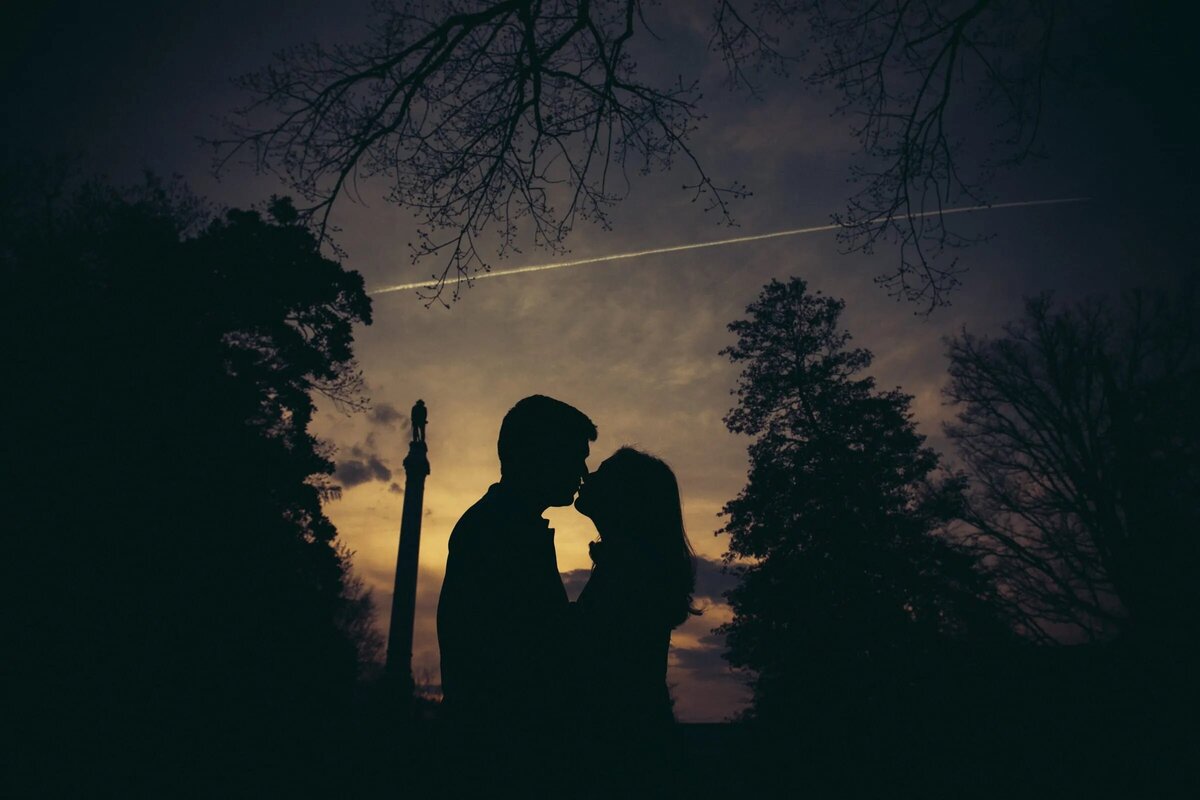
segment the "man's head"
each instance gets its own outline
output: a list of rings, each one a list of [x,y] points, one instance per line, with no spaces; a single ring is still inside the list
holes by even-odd
[[[546,396],[534,395],[520,400],[505,416],[499,433],[498,448],[502,478],[507,483],[518,487],[535,501],[546,506],[565,506],[571,504],[582,479],[588,472],[586,461],[589,454],[589,442],[596,441],[597,428],[586,415],[570,405]]]

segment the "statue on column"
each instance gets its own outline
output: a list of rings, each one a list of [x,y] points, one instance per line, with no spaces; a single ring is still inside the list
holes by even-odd
[[[412,438],[404,462],[405,480],[391,618],[387,647],[387,671],[404,697],[411,697],[413,687],[412,668],[412,652],[418,576],[418,568],[425,479],[430,473],[425,436],[427,409],[423,401],[418,399],[411,412]]]
[[[411,418],[413,438],[413,442],[425,442],[425,431],[427,420],[427,410],[423,400],[419,398],[411,411]]]

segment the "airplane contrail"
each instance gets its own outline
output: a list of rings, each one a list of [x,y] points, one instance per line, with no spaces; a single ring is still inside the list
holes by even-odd
[[[616,254],[484,272],[471,276],[471,280],[476,280],[622,260],[646,256],[746,243],[776,238],[822,232],[838,229],[844,226],[837,224],[828,224],[696,243],[682,244]],[[914,213],[912,217],[924,217],[1000,209],[1084,202],[1090,199],[1086,197],[1072,197],[1051,199],[1021,201],[953,208],[937,211]],[[405,290],[434,288],[436,281],[427,280],[418,282],[392,285],[369,291],[370,296]],[[867,224],[879,224],[886,220],[878,219]]]

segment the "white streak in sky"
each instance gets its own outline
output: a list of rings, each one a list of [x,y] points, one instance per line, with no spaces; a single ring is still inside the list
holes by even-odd
[[[533,272],[629,259],[646,256],[746,243],[768,239],[824,232],[842,228],[838,223],[751,235],[698,243],[684,244],[616,254],[478,273],[470,277],[471,281]],[[1021,201],[945,209],[941,211],[921,212],[909,215],[915,218],[999,209],[1084,202],[1091,198],[1082,197]],[[399,291],[435,288],[437,281],[431,280],[387,286],[369,292],[370,296]],[[879,220],[867,224],[880,224],[885,220]]]

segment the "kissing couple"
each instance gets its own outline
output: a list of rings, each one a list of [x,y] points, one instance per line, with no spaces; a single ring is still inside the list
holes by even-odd
[[[675,475],[662,460],[625,446],[589,474],[586,461],[598,430],[580,410],[550,397],[535,395],[520,400],[504,417],[497,439],[501,478],[462,516],[452,532],[437,617],[446,731],[444,768],[449,782],[472,794],[517,789],[530,796],[571,787],[573,795],[607,794],[614,790],[653,792],[673,771],[679,750],[666,676],[671,631],[693,614],[694,562],[682,519],[680,495]],[[572,505],[595,524],[600,539],[589,547],[594,568],[577,602],[569,602],[558,568],[552,528],[541,515],[548,507]]]

